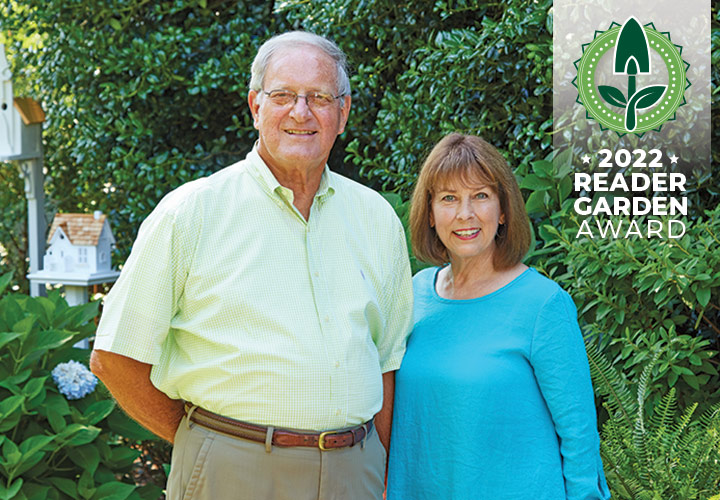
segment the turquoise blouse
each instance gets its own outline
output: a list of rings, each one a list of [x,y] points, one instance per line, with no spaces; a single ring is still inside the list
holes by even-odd
[[[414,326],[401,367],[396,376],[395,407],[389,463],[388,500],[605,500],[610,498],[601,463],[594,402],[587,358],[572,298],[555,283],[531,268],[499,290],[477,299],[448,301],[434,291],[438,267],[419,272],[413,279],[415,297]]]

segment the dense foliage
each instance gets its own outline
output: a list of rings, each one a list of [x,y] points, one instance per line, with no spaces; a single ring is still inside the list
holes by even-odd
[[[99,209],[109,215],[118,244],[120,263],[128,254],[139,225],[163,195],[184,182],[209,174],[245,155],[256,139],[245,101],[250,63],[259,44],[276,30],[270,4],[199,0],[154,2],[135,0],[120,3],[103,0],[39,2],[10,1],[0,5],[1,38],[12,61],[16,93],[30,95],[41,101],[47,116],[44,133],[49,209],[67,212],[87,212]],[[0,240],[5,245],[15,233],[18,208],[4,215]],[[22,200],[21,185],[3,186],[0,201]],[[17,254],[14,244],[10,246],[7,254]]]
[[[408,194],[424,157],[441,137],[452,131],[478,134],[513,156],[515,162],[525,162],[542,156],[551,143],[552,113],[552,1],[492,3],[468,0],[454,2],[422,1],[398,3],[380,0],[327,2],[292,0],[281,4],[283,10],[306,28],[337,38],[354,63],[355,115],[349,135],[352,140],[346,145],[347,159],[358,166],[363,177],[377,183],[384,189]]]
[[[6,294],[0,302],[0,499],[37,500],[83,499],[92,500],[156,499],[161,490],[155,486],[136,488],[130,474],[140,451],[124,444],[119,435],[134,441],[153,438],[148,433],[129,420],[116,406],[105,390],[92,384],[82,387],[82,378],[75,387],[59,377],[57,366],[74,361],[90,377],[86,367],[89,350],[72,347],[75,343],[95,333],[96,302],[70,308],[56,291],[49,297],[33,298],[18,294]],[[0,297],[10,281],[10,274],[0,277]]]

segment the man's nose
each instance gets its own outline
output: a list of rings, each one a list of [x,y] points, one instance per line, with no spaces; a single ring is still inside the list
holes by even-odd
[[[308,96],[298,95],[296,100],[291,109],[291,117],[302,120],[306,119],[311,114],[311,110],[308,104],[307,97]]]

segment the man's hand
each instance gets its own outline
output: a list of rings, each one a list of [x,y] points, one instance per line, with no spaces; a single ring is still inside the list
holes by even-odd
[[[152,365],[140,362],[128,357],[102,350],[93,350],[89,364],[92,371],[105,385],[126,413],[147,429],[171,443],[173,442],[176,430],[184,414],[183,401],[171,399],[153,385],[150,380],[150,373]]]

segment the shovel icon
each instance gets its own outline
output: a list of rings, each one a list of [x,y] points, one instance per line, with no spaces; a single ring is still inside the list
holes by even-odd
[[[623,95],[622,91],[612,86],[598,86],[598,90],[603,99],[610,104],[625,109],[625,127],[628,132],[632,132],[637,126],[637,111],[652,107],[660,101],[667,89],[667,85],[652,85],[636,90],[636,75],[651,75],[650,48],[645,31],[635,17],[630,17],[622,27],[617,38],[614,56],[614,75],[628,75],[628,93],[627,98]]]

